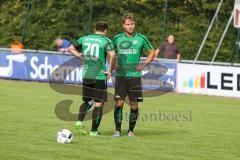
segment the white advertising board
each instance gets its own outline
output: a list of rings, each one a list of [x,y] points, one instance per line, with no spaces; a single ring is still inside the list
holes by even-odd
[[[177,73],[177,92],[182,93],[192,93],[199,94],[212,95],[219,96],[236,97],[240,97],[240,67],[220,66],[203,65],[191,64],[186,64],[180,63],[178,64]]]

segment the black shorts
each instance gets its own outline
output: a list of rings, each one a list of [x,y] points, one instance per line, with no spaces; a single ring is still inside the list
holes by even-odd
[[[136,78],[130,77],[116,77],[115,82],[115,100],[122,99],[120,100],[125,100],[125,97],[128,95],[130,101],[138,102],[142,102],[143,101],[142,90],[141,77],[134,77]]]
[[[106,80],[101,80],[89,79],[85,78],[87,79],[83,79],[83,101],[87,102],[93,100],[96,102],[107,102],[107,93],[106,88],[107,90],[107,84]]]

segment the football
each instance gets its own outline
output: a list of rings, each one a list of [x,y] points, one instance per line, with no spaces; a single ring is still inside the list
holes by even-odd
[[[73,141],[73,135],[70,130],[66,129],[61,129],[63,130],[58,131],[57,136],[57,142],[60,143],[68,144],[71,143],[72,139]]]

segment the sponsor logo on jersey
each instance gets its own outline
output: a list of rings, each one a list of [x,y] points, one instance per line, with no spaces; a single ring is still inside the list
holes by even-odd
[[[120,49],[118,54],[128,54],[126,55],[131,54],[137,54],[138,52],[138,50],[136,49]]]

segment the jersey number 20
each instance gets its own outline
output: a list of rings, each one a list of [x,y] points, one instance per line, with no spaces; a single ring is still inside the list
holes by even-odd
[[[84,51],[84,55],[87,56],[91,56],[97,58],[99,57],[99,44],[85,43],[84,42],[84,46],[88,46],[87,47]]]

